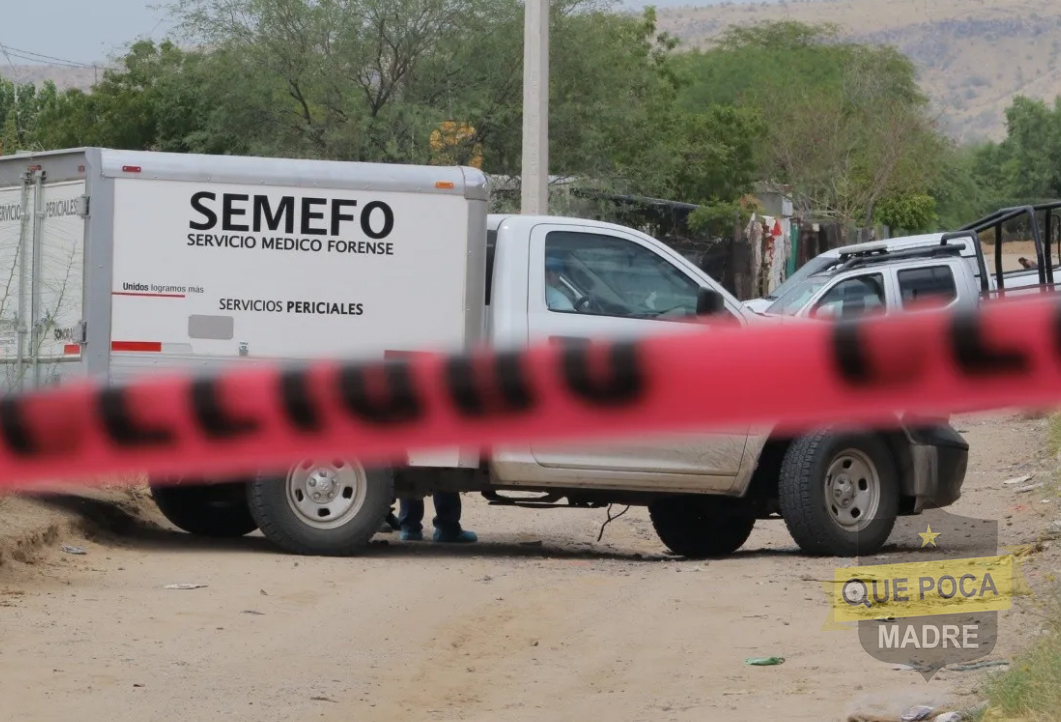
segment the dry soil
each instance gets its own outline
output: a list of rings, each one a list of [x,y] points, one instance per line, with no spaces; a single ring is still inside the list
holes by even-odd
[[[743,550],[726,560],[707,562],[673,560],[655,538],[643,509],[634,509],[610,525],[597,543],[603,511],[530,511],[489,507],[476,496],[465,496],[466,526],[480,533],[480,544],[458,549],[400,542],[384,534],[364,557],[347,559],[301,558],[279,554],[257,535],[229,543],[204,542],[169,529],[142,492],[113,489],[35,499],[7,498],[0,507],[0,718],[21,722],[152,722],[156,720],[259,722],[440,720],[531,721],[606,719],[612,722],[734,720],[753,722],[842,720],[855,709],[895,715],[914,703],[969,705],[985,672],[943,672],[931,681],[875,660],[862,650],[855,631],[822,632],[828,608],[819,581],[850,561],[801,557],[781,521],[761,522]],[[1005,414],[961,418],[957,424],[972,444],[972,464],[956,514],[1000,520],[1001,544],[1031,544],[1058,514],[1057,498],[1039,489],[1020,493],[1003,480],[1033,473],[1033,483],[1051,478],[1057,465],[1046,450],[1046,420]],[[1028,600],[1020,600],[1015,610],[1002,613],[1000,639],[990,659],[1010,656],[1040,629]],[[1049,542],[1032,556],[1025,574],[1037,589],[1059,560]],[[746,657],[784,656],[779,667],[750,667]],[[894,539],[893,555],[918,546],[921,539]],[[193,590],[165,589],[175,583],[204,584]]]

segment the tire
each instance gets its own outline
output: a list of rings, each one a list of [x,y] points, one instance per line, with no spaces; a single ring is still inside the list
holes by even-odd
[[[156,505],[167,520],[179,529],[194,535],[215,538],[237,538],[253,532],[259,526],[251,515],[246,498],[246,482],[204,483],[195,484],[190,480],[179,479],[174,482],[150,482],[149,486]]]
[[[748,539],[756,520],[749,508],[738,500],[718,496],[696,495],[663,498],[648,505],[649,514],[658,537],[668,549],[677,554],[688,558],[697,559],[728,556],[739,549]]]
[[[393,500],[394,474],[388,469],[367,470],[358,462],[305,460],[293,466],[283,475],[262,475],[247,485],[247,497],[251,513],[265,537],[285,551],[296,554],[320,556],[349,556],[361,552],[378,531],[390,512]],[[319,501],[311,497],[318,491],[324,496]]]
[[[795,440],[787,451],[782,464],[779,482],[779,503],[787,528],[801,550],[810,555],[849,557],[874,554],[884,546],[895,524],[899,506],[899,482],[895,464],[889,449],[879,436],[863,433],[834,433],[819,431]]]

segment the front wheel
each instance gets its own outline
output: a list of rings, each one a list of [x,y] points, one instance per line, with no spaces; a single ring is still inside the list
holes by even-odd
[[[198,480],[181,478],[165,480],[150,480],[149,485],[153,500],[165,518],[178,528],[193,535],[216,538],[237,538],[253,532],[258,526],[249,510],[246,497],[246,482],[202,483]]]
[[[755,524],[755,516],[743,501],[718,496],[696,495],[663,498],[650,504],[648,508],[650,517],[658,537],[672,552],[685,557],[695,559],[726,556],[738,550],[747,540]]]
[[[806,554],[850,557],[877,553],[887,541],[895,524],[899,506],[899,484],[898,475],[891,453],[883,439],[873,434],[835,433],[821,431],[796,439],[786,452],[779,481],[779,499],[782,515],[791,535]]]
[[[327,556],[349,556],[357,553],[365,547],[387,517],[393,500],[393,473],[389,470],[368,470],[357,462],[344,460],[306,460],[293,466],[283,475],[264,475],[247,485],[247,496],[251,512],[265,537],[286,551],[297,554]]]

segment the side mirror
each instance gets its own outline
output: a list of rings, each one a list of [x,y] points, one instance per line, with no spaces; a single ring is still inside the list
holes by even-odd
[[[716,315],[725,311],[725,302],[723,296],[715,290],[708,288],[701,288],[698,294],[697,300],[696,315],[701,316]]]

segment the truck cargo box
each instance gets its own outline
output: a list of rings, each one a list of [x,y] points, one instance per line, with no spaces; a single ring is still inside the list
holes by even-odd
[[[0,161],[0,345],[7,387],[31,388],[74,374],[118,382],[145,372],[210,370],[226,364],[323,358],[379,358],[391,353],[465,350],[484,341],[487,189],[485,175],[468,168],[120,151],[90,148],[0,157]]]

